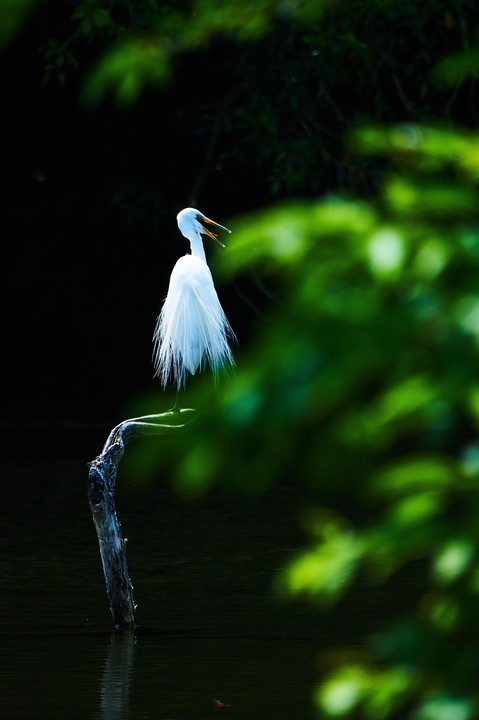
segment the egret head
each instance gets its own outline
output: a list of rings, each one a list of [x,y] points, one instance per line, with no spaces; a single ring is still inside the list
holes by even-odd
[[[222,243],[218,239],[217,235],[205,225],[211,225],[225,230],[229,233],[232,231],[208,218],[198,210],[193,208],[186,208],[178,213],[177,218],[178,226],[183,236],[191,241],[192,237],[202,234],[206,234],[224,247]]]

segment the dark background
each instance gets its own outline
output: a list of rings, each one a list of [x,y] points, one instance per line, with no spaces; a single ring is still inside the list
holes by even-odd
[[[79,104],[78,86],[62,88],[41,85],[42,72],[34,46],[25,38],[4,59],[2,85],[4,133],[3,166],[4,193],[3,330],[4,418],[25,420],[25,407],[34,420],[100,420],[116,418],[128,396],[155,386],[151,364],[152,334],[174,261],[189,248],[176,228],[175,213],[193,203],[219,221],[265,201],[267,193],[250,173],[213,167],[204,186],[193,193],[204,154],[204,138],[196,137],[189,118],[183,121],[173,89],[147,93],[135,109],[120,112],[109,102],[92,111]],[[223,304],[237,327],[242,311],[233,292],[222,292]]]
[[[130,398],[156,389],[163,402],[151,365],[151,338],[173,263],[188,247],[176,228],[175,215],[181,208],[192,204],[224,225],[234,216],[285,198],[339,192],[369,196],[380,184],[382,163],[357,157],[348,150],[346,138],[350,128],[368,121],[459,121],[474,128],[478,121],[477,84],[474,79],[457,89],[440,87],[430,79],[432,71],[447,54],[462,49],[474,39],[477,15],[473,2],[457,2],[452,12],[447,2],[432,1],[423,3],[339,3],[319,22],[305,28],[284,17],[275,20],[267,37],[255,44],[241,44],[231,37],[219,37],[195,51],[180,53],[173,60],[173,81],[163,89],[147,87],[136,104],[120,110],[109,95],[96,106],[81,99],[85,78],[112,40],[100,35],[76,39],[75,3],[40,5],[5,52],[1,60],[3,221],[2,416],[5,421],[63,422],[76,421],[111,423],[122,418]],[[217,287],[224,307],[243,347],[261,297],[254,284]],[[76,56],[78,68],[65,68],[65,78],[46,72],[45,47],[52,38],[65,42]],[[206,248],[213,263],[219,248],[210,246]]]

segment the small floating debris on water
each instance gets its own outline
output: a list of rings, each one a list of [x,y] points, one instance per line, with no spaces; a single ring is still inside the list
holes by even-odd
[[[220,708],[224,708],[229,707],[229,704],[226,704],[222,702],[223,701],[217,699],[213,699],[213,701],[216,707]]]

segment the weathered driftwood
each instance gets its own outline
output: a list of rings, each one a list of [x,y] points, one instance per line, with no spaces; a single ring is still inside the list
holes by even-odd
[[[125,420],[112,430],[100,455],[89,464],[88,498],[97,534],[109,601],[114,623],[117,627],[138,626],[131,582],[126,561],[126,541],[121,537],[120,524],[116,513],[115,492],[117,468],[125,450],[126,445],[133,436],[146,435],[159,435],[177,431],[186,425],[194,415],[195,411],[190,409],[181,409],[159,414]]]

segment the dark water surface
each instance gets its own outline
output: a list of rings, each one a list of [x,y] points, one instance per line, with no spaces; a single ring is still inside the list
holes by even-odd
[[[65,434],[32,432],[25,443],[25,432],[12,431],[12,441],[1,464],[0,552],[1,592],[0,716],[13,719],[66,718],[193,720],[223,717],[289,719],[314,717],[311,693],[318,675],[317,654],[333,640],[326,616],[305,605],[284,603],[271,588],[277,570],[306,542],[297,524],[301,506],[287,489],[256,498],[242,497],[219,489],[200,502],[187,503],[176,498],[165,481],[138,484],[120,474],[117,492],[117,505],[124,535],[129,539],[128,560],[142,630],[139,634],[113,632],[95,534],[86,497],[87,462],[100,451],[108,430],[81,434],[72,428],[70,442],[65,445]],[[216,708],[212,699],[219,699],[230,707]]]

